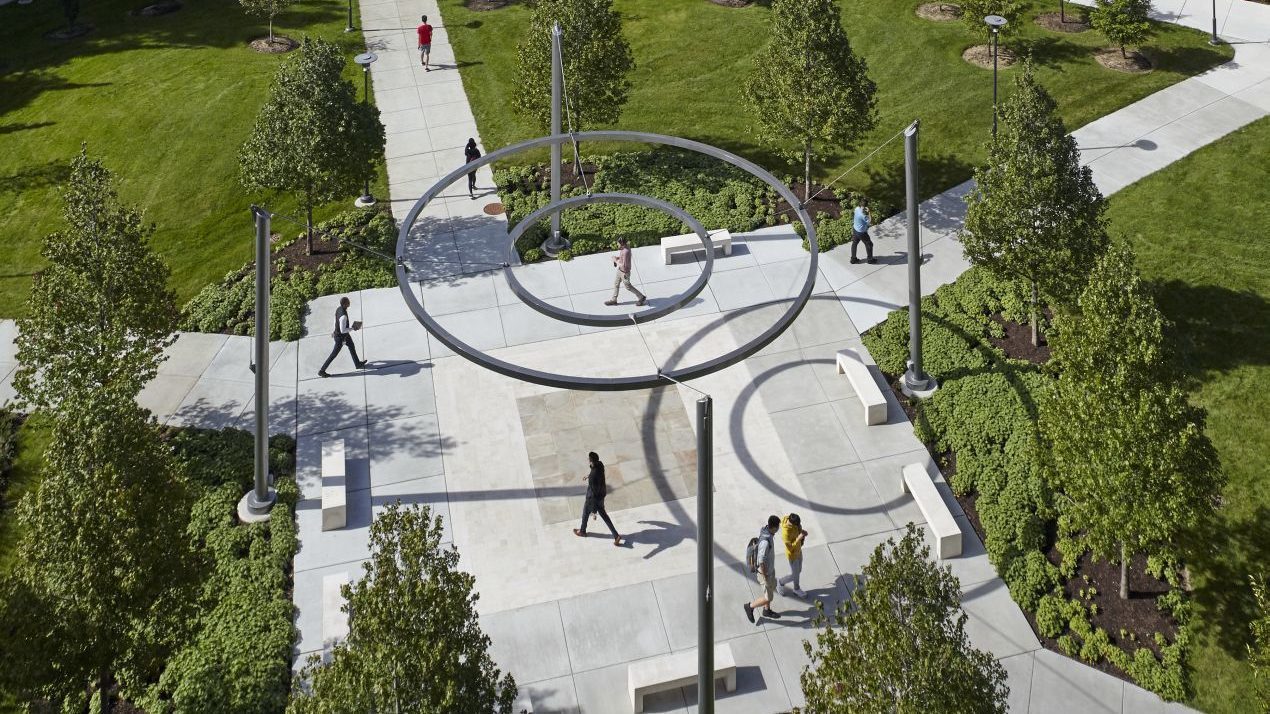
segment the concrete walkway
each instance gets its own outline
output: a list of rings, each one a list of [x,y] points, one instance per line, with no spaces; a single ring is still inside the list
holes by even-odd
[[[624,689],[626,663],[694,645],[695,492],[694,447],[683,438],[695,393],[679,387],[622,396],[563,393],[505,379],[449,354],[411,316],[394,288],[352,294],[358,348],[373,369],[355,373],[342,355],[324,380],[315,373],[330,348],[329,328],[336,295],[311,303],[307,338],[274,346],[271,379],[273,428],[297,435],[301,550],[294,562],[299,656],[322,651],[339,628],[322,598],[324,580],[359,575],[373,516],[391,502],[428,503],[444,516],[448,535],[482,594],[478,606],[499,664],[514,673],[534,711],[617,712],[630,707]],[[756,627],[746,621],[739,605],[757,592],[739,566],[745,544],[770,513],[800,512],[810,532],[802,587],[830,607],[845,598],[873,546],[923,517],[898,487],[900,465],[924,462],[956,513],[961,513],[897,404],[891,403],[886,425],[863,427],[859,400],[833,367],[833,354],[907,301],[902,214],[875,230],[879,265],[850,265],[842,248],[821,257],[815,297],[788,333],[750,360],[693,384],[716,398],[715,456],[717,637],[732,644],[740,668],[738,693],[720,698],[719,711],[776,712],[801,704],[802,639],[811,637],[809,603],[779,597],[782,620]],[[709,358],[759,334],[794,293],[808,262],[796,236],[783,227],[736,235],[733,256],[718,259],[710,285],[689,306],[650,326],[597,330],[552,322],[518,302],[490,266],[506,260],[506,220],[483,211],[497,200],[488,171],[479,172],[477,201],[459,183],[424,213],[410,256],[422,301],[444,325],[469,343],[520,364],[580,374],[632,374]],[[477,134],[439,10],[433,0],[371,0],[360,5],[366,38],[380,58],[371,72],[388,135],[388,178],[393,210],[399,217],[442,175],[462,164],[462,143]],[[1235,61],[1140,101],[1074,132],[1105,193],[1113,192],[1270,111],[1270,53],[1270,7],[1223,0],[1222,23],[1241,33]],[[962,516],[966,554],[947,562],[960,579],[973,642],[998,656],[1010,674],[1012,712],[1149,712],[1185,709],[1041,647]],[[248,338],[184,333],[140,401],[166,424],[248,427],[253,405]],[[582,311],[603,311],[612,276],[606,255],[515,267],[522,282],[543,299]],[[956,235],[964,215],[966,183],[921,204],[925,291],[955,279],[966,267]],[[572,537],[590,447],[610,464],[611,513],[628,546],[615,550],[606,539]],[[320,531],[320,445],[343,437],[348,451],[348,527]],[[656,248],[636,250],[633,277],[654,304],[679,292],[700,270],[692,261],[664,266]],[[433,72],[423,73],[415,53],[414,27],[426,12],[434,25]],[[0,402],[11,395],[13,323],[0,321]],[[648,699],[648,711],[692,711],[696,692],[690,687]],[[1162,2],[1163,19],[1195,26],[1206,18]]]

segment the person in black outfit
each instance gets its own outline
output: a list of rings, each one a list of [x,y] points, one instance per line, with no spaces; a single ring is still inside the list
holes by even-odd
[[[341,297],[340,305],[335,314],[335,328],[332,334],[334,345],[330,354],[318,372],[319,377],[330,377],[326,369],[338,355],[342,348],[346,345],[352,357],[355,367],[360,370],[365,368],[365,362],[359,359],[350,332],[361,329],[361,322],[350,323],[348,315],[348,309],[351,303],[348,297]]]
[[[580,529],[573,529],[575,536],[586,537],[586,529],[588,520],[593,513],[598,513],[613,534],[615,546],[621,546],[621,539],[604,507],[604,502],[606,495],[606,486],[604,472],[604,465],[595,452],[588,452],[590,471],[586,479],[588,485]]]
[[[465,147],[465,157],[467,164],[481,157],[481,154],[474,138],[470,138]],[[470,199],[476,199],[474,193],[476,186],[476,171],[468,172],[468,186]]]

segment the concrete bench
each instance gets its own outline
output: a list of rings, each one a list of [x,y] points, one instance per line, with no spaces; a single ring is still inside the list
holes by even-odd
[[[902,488],[903,492],[912,494],[935,537],[937,554],[941,559],[959,556],[962,552],[962,534],[960,528],[923,464],[913,463],[902,467]]]
[[[886,398],[873,375],[873,368],[864,360],[862,350],[847,348],[836,353],[837,374],[846,374],[863,405],[866,425],[886,424],[888,410]]]
[[[703,250],[700,238],[694,233],[662,238],[661,243],[665,264],[670,266],[675,255]],[[730,230],[722,229],[707,232],[716,253],[716,256],[720,247],[725,255],[731,255],[732,250]]]
[[[697,680],[697,653],[694,649],[631,663],[628,667],[628,685],[634,713],[639,714],[644,710],[644,696],[695,684]],[[729,644],[723,643],[715,646],[714,679],[724,679],[726,691],[731,692],[736,690],[736,664]]]
[[[322,443],[321,470],[322,531],[345,528],[347,520],[347,501],[345,448],[343,438]]]
[[[342,610],[345,601],[341,592],[341,586],[352,581],[348,572],[343,572],[324,576],[322,583],[322,641],[324,650],[329,650],[347,638],[349,631],[348,614]]]

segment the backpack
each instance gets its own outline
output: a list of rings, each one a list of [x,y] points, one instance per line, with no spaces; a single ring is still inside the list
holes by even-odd
[[[752,537],[749,542],[746,549],[746,562],[749,573],[756,573],[758,570],[758,561],[757,563],[759,539],[756,537]]]

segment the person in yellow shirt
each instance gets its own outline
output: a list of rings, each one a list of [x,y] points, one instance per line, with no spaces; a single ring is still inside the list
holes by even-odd
[[[801,598],[805,598],[806,594],[800,587],[800,578],[802,567],[802,555],[801,551],[809,531],[802,529],[800,516],[795,513],[791,513],[781,521],[780,533],[790,567],[790,573],[778,580],[778,589],[781,594],[785,594],[787,583],[792,583],[792,593]]]

